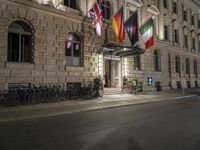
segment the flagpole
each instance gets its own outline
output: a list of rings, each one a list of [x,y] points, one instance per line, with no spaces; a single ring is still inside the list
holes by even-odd
[[[86,0],[86,15],[87,17],[88,9],[88,0]]]
[[[140,27],[142,26],[151,19],[154,19],[151,17],[149,17]]]
[[[125,2],[125,0],[122,4],[122,6],[121,4],[119,9],[116,10],[118,11],[115,11],[111,17],[110,16],[109,21],[120,9],[124,6]]]
[[[132,14],[133,16],[135,12],[136,12],[138,16],[137,8],[126,20],[125,22],[124,20],[124,23],[132,17]],[[138,21],[138,20],[137,19],[137,21]]]
[[[88,0],[86,0],[86,2],[87,4],[86,4],[86,13],[84,18],[88,16],[89,10],[88,10]],[[94,3],[91,6],[93,6],[96,2],[98,5],[100,7],[99,4],[97,3],[97,0],[94,0]],[[101,9],[101,8],[100,8]]]

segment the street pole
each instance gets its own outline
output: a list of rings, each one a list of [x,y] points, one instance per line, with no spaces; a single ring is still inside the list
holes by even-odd
[[[183,97],[185,94],[185,79],[184,79],[183,92]]]

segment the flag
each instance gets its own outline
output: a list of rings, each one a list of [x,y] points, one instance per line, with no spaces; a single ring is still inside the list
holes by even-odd
[[[131,42],[132,47],[138,40],[138,24],[137,15],[137,11],[134,13],[133,13],[125,23],[126,24],[124,24],[128,34],[129,38]]]
[[[114,32],[115,41],[118,43],[123,41],[125,37],[124,26],[123,10],[123,6],[112,18],[111,22],[112,26],[113,34]]]
[[[150,48],[154,43],[153,30],[153,20],[151,17],[145,24],[144,23],[140,29],[139,29],[142,36],[142,39],[145,45],[146,49]]]
[[[93,27],[95,31],[98,36],[101,36],[102,32],[102,22],[101,20],[102,16],[102,12],[98,4],[100,4],[101,1],[99,0],[97,3],[96,0],[90,9],[89,12],[89,16],[92,23]]]

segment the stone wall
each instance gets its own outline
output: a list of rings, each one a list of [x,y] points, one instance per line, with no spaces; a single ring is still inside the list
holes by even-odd
[[[1,10],[0,17],[0,37],[1,41],[0,46],[0,90],[7,88],[7,83],[39,83],[43,82],[48,83],[55,83],[78,82],[86,82],[92,80],[96,76],[98,71],[97,68],[98,61],[97,52],[100,49],[101,41],[96,38],[94,34],[93,30],[89,21],[80,16],[68,14],[58,11],[54,7],[48,6],[42,6],[38,4],[29,2],[29,4],[17,3],[5,1],[5,3],[1,1],[0,6]],[[28,22],[32,28],[34,32],[33,37],[33,63],[17,63],[7,62],[7,39],[8,27],[11,22],[19,19]],[[66,36],[70,31],[74,31],[81,35],[83,39],[82,48],[82,66],[78,67],[65,67],[65,40]]]

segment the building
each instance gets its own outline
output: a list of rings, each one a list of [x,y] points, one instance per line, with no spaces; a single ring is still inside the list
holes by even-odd
[[[94,0],[60,0],[56,1],[50,0],[0,0],[0,90],[4,90],[8,88],[9,83],[32,83],[36,84],[43,83],[66,83],[79,82],[83,84],[92,81],[95,77],[100,76],[104,81],[105,87],[112,87],[125,89],[127,81],[137,80],[144,91],[166,90],[171,89],[197,87],[200,85],[200,44],[200,0],[138,0],[103,0],[102,8],[103,10],[103,33],[102,37],[97,37],[94,32],[90,21],[86,16],[88,10],[91,6]],[[150,16],[154,19],[154,32],[155,44],[143,54],[139,55],[117,55],[115,48],[110,49],[104,46],[113,42],[113,35],[110,24],[110,18],[123,4],[125,12],[125,20],[136,10],[138,13],[138,23],[140,27]],[[127,34],[123,45],[130,45]],[[153,80],[152,85],[148,85],[148,79]]]

